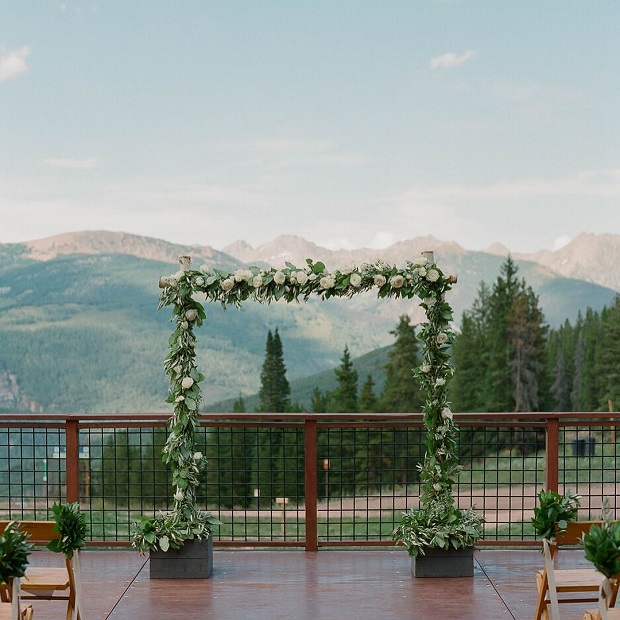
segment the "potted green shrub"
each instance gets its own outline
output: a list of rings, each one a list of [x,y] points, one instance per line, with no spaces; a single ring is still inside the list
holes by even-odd
[[[538,505],[534,507],[534,515],[531,520],[533,527],[538,538],[545,538],[553,543],[556,539],[556,535],[565,531],[568,523],[576,520],[580,503],[580,496],[572,493],[569,491],[562,495],[556,491],[548,490],[541,490],[538,494]]]
[[[14,578],[20,578],[24,576],[28,563],[28,556],[32,550],[32,544],[27,542],[28,534],[20,530],[19,525],[15,522],[10,522],[6,527],[3,533],[0,537],[0,583],[6,584],[10,591]]]
[[[620,521],[614,520],[607,501],[605,501],[602,516],[603,520],[601,524],[592,524],[588,533],[584,534],[582,541],[586,559],[593,563],[597,570],[608,579],[620,575]]]
[[[79,504],[76,502],[63,504],[56,504],[52,506],[52,514],[56,524],[54,529],[61,536],[48,542],[47,548],[54,552],[63,553],[68,561],[74,557],[75,552],[81,549],[85,544],[88,528],[85,515],[79,509]]]

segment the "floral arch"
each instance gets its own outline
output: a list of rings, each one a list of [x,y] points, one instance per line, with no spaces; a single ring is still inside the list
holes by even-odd
[[[376,290],[379,298],[419,298],[427,318],[418,335],[423,342],[421,366],[412,372],[419,380],[426,399],[423,411],[426,431],[424,462],[419,465],[421,482],[420,500],[425,518],[455,510],[452,489],[458,475],[457,432],[447,396],[447,386],[454,372],[450,359],[450,348],[453,338],[451,326],[453,311],[445,296],[457,279],[445,274],[435,263],[432,251],[424,253],[400,268],[382,261],[330,271],[321,263],[308,259],[305,267],[299,268],[289,263],[282,269],[253,267],[227,272],[203,266],[196,270],[190,268],[191,257],[180,256],[180,270],[173,275],[160,278],[159,285],[162,290],[158,309],[171,305],[175,329],[169,340],[170,352],[163,365],[171,383],[167,400],[175,408],[168,425],[169,435],[163,451],[164,462],[171,468],[175,490],[172,515],[180,522],[190,525],[189,529],[197,536],[210,528],[209,514],[196,509],[196,490],[206,463],[203,454],[194,451],[194,432],[198,425],[201,396],[200,382],[205,378],[195,364],[196,339],[194,330],[202,325],[205,315],[203,305],[193,297],[202,294],[207,301],[240,306],[247,301],[266,303],[281,300],[288,302],[306,300],[315,295],[322,299],[333,297],[351,297],[362,292]],[[401,531],[398,536],[414,556],[427,543],[407,540]]]

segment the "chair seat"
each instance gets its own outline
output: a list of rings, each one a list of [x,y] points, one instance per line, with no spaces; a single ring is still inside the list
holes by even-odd
[[[70,589],[70,582],[68,573],[65,568],[57,567],[28,567],[24,576],[21,581],[22,598],[42,598],[46,596],[52,597],[55,591],[61,591]]]
[[[0,620],[12,620],[12,607],[11,603],[2,602],[0,605]],[[30,620],[33,616],[32,605],[22,606],[22,620]]]

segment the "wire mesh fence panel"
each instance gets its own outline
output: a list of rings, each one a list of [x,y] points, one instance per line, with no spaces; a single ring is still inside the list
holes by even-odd
[[[45,520],[51,517],[49,508],[52,504],[65,501],[64,429],[60,427],[47,428],[23,426],[22,427],[0,428],[0,514],[2,519],[19,520]]]
[[[545,483],[544,429],[531,427],[515,422],[502,426],[487,426],[481,423],[474,426],[461,425],[459,437],[460,461],[462,468],[455,491],[458,507],[464,509],[473,506],[484,514],[486,520],[484,540],[507,541],[533,539],[534,535],[531,520],[538,493]]]
[[[559,445],[559,481],[563,490],[581,495],[579,515],[579,519],[600,519],[604,500],[606,500],[614,512],[620,505],[618,497],[620,476],[618,472],[620,465],[620,451],[617,441],[617,428],[614,424],[596,425],[592,423],[587,425],[565,426],[560,434]]]
[[[419,478],[417,466],[423,453],[421,433],[418,426],[367,422],[341,426],[331,424],[321,425],[318,434],[319,469],[318,474],[318,540],[323,543],[371,541],[391,541],[391,535],[403,512],[417,504],[419,495]]]

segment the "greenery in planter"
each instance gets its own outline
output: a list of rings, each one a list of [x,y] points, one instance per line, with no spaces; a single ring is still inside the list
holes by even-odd
[[[620,574],[620,522],[613,519],[612,512],[609,508],[607,500],[605,500],[602,515],[603,521],[600,525],[594,524],[591,526],[589,532],[583,536],[582,542],[584,549],[586,559],[593,563],[596,569],[607,578]]]
[[[174,404],[174,413],[168,425],[169,435],[163,457],[173,470],[173,483],[176,487],[173,511],[155,519],[144,519],[134,528],[134,545],[143,550],[161,546],[161,541],[170,546],[193,535],[193,531],[202,523],[206,534],[209,513],[200,513],[195,506],[198,479],[206,464],[202,454],[193,452],[193,435],[199,419],[200,383],[205,377],[195,366],[195,327],[199,327],[205,318],[204,307],[192,297],[200,293],[207,301],[240,306],[246,299],[266,303],[281,300],[291,302],[317,295],[322,298],[349,297],[375,288],[379,297],[419,298],[428,318],[418,335],[424,344],[422,365],[414,373],[426,395],[424,418],[426,429],[426,455],[419,469],[422,485],[420,508],[405,514],[401,523],[393,533],[394,540],[405,544],[412,555],[423,553],[426,547],[455,548],[469,546],[482,535],[484,518],[474,510],[457,510],[452,491],[460,470],[457,455],[457,430],[447,398],[447,385],[455,370],[449,359],[454,334],[451,329],[452,309],[444,297],[456,279],[444,275],[434,262],[431,251],[399,268],[382,261],[344,268],[329,272],[323,263],[308,259],[305,267],[299,268],[289,263],[283,269],[250,267],[230,273],[202,266],[199,270],[190,270],[190,257],[180,257],[181,270],[171,276],[160,278],[161,295],[159,308],[171,305],[176,328],[169,340],[170,353],[164,364],[172,384],[167,401]],[[182,536],[171,536],[173,530]]]
[[[534,516],[531,521],[536,533],[537,537],[555,541],[557,534],[565,531],[568,523],[576,520],[580,503],[580,496],[572,493],[569,491],[562,495],[555,491],[550,491],[541,490],[538,495],[539,504],[534,509]]]
[[[16,577],[20,578],[24,576],[28,562],[28,556],[31,552],[32,548],[31,544],[27,542],[28,536],[27,532],[22,532],[16,522],[9,522],[0,538],[0,583],[10,584],[12,579]]]
[[[74,503],[56,504],[52,506],[52,511],[55,522],[55,531],[60,534],[59,538],[50,541],[46,547],[52,551],[64,553],[67,559],[71,559],[75,551],[81,549],[85,543],[88,530],[87,524],[85,516],[79,509],[79,504],[75,501]]]

